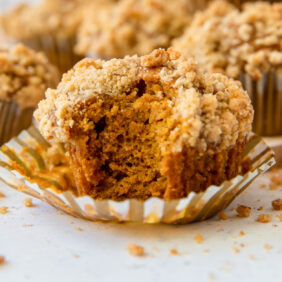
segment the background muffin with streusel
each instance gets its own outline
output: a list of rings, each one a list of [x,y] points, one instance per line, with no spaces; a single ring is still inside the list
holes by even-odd
[[[156,48],[163,47],[169,47],[173,38],[181,35],[184,29],[190,22],[191,7],[188,0],[119,0],[116,4],[108,6],[98,12],[94,9],[90,10],[85,16],[84,20],[78,34],[78,42],[75,49],[79,55],[105,58],[107,59],[115,57],[120,58],[129,55],[137,54],[142,55],[147,54]]]
[[[20,44],[9,48],[0,49],[0,142],[1,144],[17,134],[23,129],[27,128],[31,124],[33,112],[39,101],[45,97],[45,92],[48,87],[55,87],[59,80],[59,73],[55,66],[50,64],[43,53],[38,53]]]
[[[40,4],[31,4],[23,3],[2,15],[0,21],[1,26],[6,35],[15,40],[21,42],[30,47],[39,51],[44,51],[48,57],[50,61],[58,66],[62,73],[71,68],[81,57],[74,54],[73,49],[76,39],[76,32],[84,16],[85,9],[88,9],[91,4],[96,11],[101,7],[116,0],[105,0],[101,1],[97,0],[41,0]]]
[[[256,112],[254,125],[254,129],[258,134],[273,135],[282,134],[282,101],[280,97],[282,93],[281,83],[282,67],[282,3],[271,4],[266,2],[250,3],[245,4],[241,11],[234,6],[224,1],[216,1],[210,5],[208,9],[202,12],[198,12],[182,37],[173,42],[173,46],[187,56],[193,56],[197,60],[201,67],[208,71],[223,73],[233,78],[240,80],[251,97]]]

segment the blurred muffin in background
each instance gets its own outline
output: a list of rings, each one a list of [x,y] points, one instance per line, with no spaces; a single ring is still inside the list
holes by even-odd
[[[193,5],[194,10],[204,9],[212,2],[217,0],[190,0],[191,5]],[[229,2],[235,5],[240,8],[246,3],[249,2],[259,2],[262,0],[226,0]],[[281,2],[281,0],[268,0],[265,2],[273,3],[277,2]]]
[[[282,134],[282,99],[280,98],[282,94],[282,23],[282,3],[271,4],[266,2],[250,3],[245,4],[240,11],[233,5],[225,1],[214,1],[206,10],[196,14],[191,24],[182,36],[174,41],[173,46],[185,55],[194,57],[203,69],[209,71],[223,73],[230,77],[240,80],[251,97],[256,112],[254,124],[254,129],[257,133],[267,135],[275,135]]]
[[[75,37],[77,29],[84,15],[85,10],[89,4],[96,5],[96,9],[106,3],[113,2],[110,0],[105,0],[101,1],[97,0],[43,0],[39,5],[32,5],[24,3],[19,5],[12,10],[2,15],[0,22],[3,30],[9,37],[22,42],[28,46],[37,50],[44,51],[51,62],[57,65],[62,72],[64,72],[73,66],[80,58],[74,54],[73,49],[75,42]]]
[[[190,22],[191,7],[188,0],[177,0],[173,1],[167,0],[121,0],[116,4],[101,10],[98,14],[95,9],[89,10],[85,17],[78,34],[78,42],[75,48],[77,54],[82,55],[87,55],[92,57],[111,58],[115,57],[119,58],[128,55],[136,54],[141,55],[147,54],[156,48],[163,47],[169,47],[173,38],[181,35],[184,29]]]
[[[38,102],[45,97],[45,92],[48,87],[55,87],[59,80],[59,73],[56,67],[50,64],[43,53],[38,53],[20,44],[9,48],[0,48],[0,145],[7,141],[12,137],[16,135],[22,130],[26,128],[31,124],[33,112],[37,106]]]

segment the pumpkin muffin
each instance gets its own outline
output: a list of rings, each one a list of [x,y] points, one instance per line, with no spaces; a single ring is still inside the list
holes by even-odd
[[[256,133],[270,135],[282,134],[282,101],[280,97],[282,94],[281,81],[282,69],[282,3],[271,4],[266,2],[250,3],[245,4],[241,11],[234,6],[224,1],[216,1],[211,4],[207,10],[197,13],[192,22],[185,32],[183,36],[174,41],[173,46],[182,53],[187,56],[192,56],[197,60],[201,67],[208,71],[215,72],[219,72],[236,79],[240,79],[244,87],[248,92],[251,97],[256,113],[254,127]]]
[[[28,46],[37,50],[45,52],[52,63],[56,64],[62,72],[66,71],[72,67],[80,58],[74,54],[73,49],[75,42],[76,33],[79,25],[84,16],[85,9],[95,5],[95,10],[106,3],[111,2],[111,0],[104,0],[101,2],[97,0],[42,0],[39,4],[35,5],[24,3],[20,4],[12,10],[2,15],[0,21],[2,29],[9,37],[22,42]]]
[[[94,10],[89,9],[88,15],[87,13],[78,34],[78,42],[75,49],[79,55],[104,58],[105,59],[115,58],[120,58],[126,55],[132,55],[136,54],[141,55],[147,54],[156,48],[163,47],[169,47],[172,39],[181,35],[185,27],[189,24],[190,20],[191,7],[188,0],[177,0],[173,1],[167,0],[120,0],[115,5],[107,6],[98,13]]]
[[[107,199],[120,200],[133,198],[143,200],[153,196],[171,200],[187,196],[191,191],[198,192],[206,190],[212,184],[218,185],[240,173],[240,166],[242,155],[251,127],[253,112],[249,97],[239,83],[220,74],[204,74],[193,60],[185,58],[173,50],[158,49],[143,57],[128,56],[123,59],[113,59],[108,61],[89,59],[84,59],[65,75],[55,91],[50,89],[46,92],[46,99],[41,101],[35,115],[40,130],[44,137],[52,143],[60,142],[64,144],[74,175],[79,195],[89,195],[96,199]]]
[[[56,68],[50,64],[43,53],[38,53],[20,44],[9,48],[0,48],[0,142],[1,144],[17,134],[31,124],[33,112],[40,100],[44,98],[44,93],[48,87],[55,87],[59,81],[59,74]]]

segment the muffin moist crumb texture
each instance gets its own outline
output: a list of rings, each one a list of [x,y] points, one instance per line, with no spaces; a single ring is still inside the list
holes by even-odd
[[[212,184],[220,185],[224,180],[234,177],[239,171],[240,162],[247,136],[251,129],[253,110],[248,96],[238,83],[220,74],[203,74],[192,60],[186,59],[172,49],[167,51],[159,49],[146,56],[140,57],[135,56],[107,61],[84,59],[66,74],[56,90],[47,90],[46,100],[41,101],[35,115],[41,131],[47,140],[54,142],[63,142],[68,153],[78,189],[80,195],[90,195],[96,199],[109,199],[120,200],[128,198],[146,199],[152,196],[164,198],[169,200],[186,196],[191,191],[200,192]]]

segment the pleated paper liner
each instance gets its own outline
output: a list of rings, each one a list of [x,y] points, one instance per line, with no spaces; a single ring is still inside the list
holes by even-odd
[[[48,153],[50,146],[42,137],[35,127],[31,127],[27,130],[22,132],[18,137],[14,138],[6,144],[0,148],[0,179],[11,187],[21,191],[44,201],[60,210],[77,217],[94,221],[131,221],[147,223],[158,223],[181,224],[204,220],[213,216],[228,206],[240,193],[244,191],[255,178],[270,168],[275,164],[274,153],[264,142],[261,138],[253,134],[249,138],[244,155],[243,163],[248,167],[248,171],[236,177],[229,181],[225,181],[221,186],[210,186],[205,192],[197,193],[192,192],[185,198],[178,200],[170,201],[166,201],[156,198],[151,198],[145,201],[129,200],[118,202],[110,200],[97,201],[87,196],[81,197],[77,197],[76,190],[71,171],[63,161],[61,165],[53,166],[49,166]],[[62,155],[61,156],[64,160],[64,152],[61,148]]]
[[[25,40],[23,42],[25,45],[37,51],[41,51],[45,53],[51,63],[57,66],[62,74],[66,72],[74,66],[78,61],[82,59],[82,57],[75,54],[73,50],[76,41],[75,37],[59,37],[56,35],[51,33],[36,37]]]
[[[245,74],[241,74],[240,79],[244,88],[249,94],[253,104],[255,112],[253,127],[254,132],[262,136],[275,136],[282,135],[282,68],[276,70],[272,70],[264,75],[258,80],[253,80],[249,75]]]
[[[1,145],[8,141],[13,137],[17,136],[22,130],[27,129],[31,125],[33,117],[34,108],[30,108],[20,109],[16,102],[8,101],[0,101],[0,145]]]

